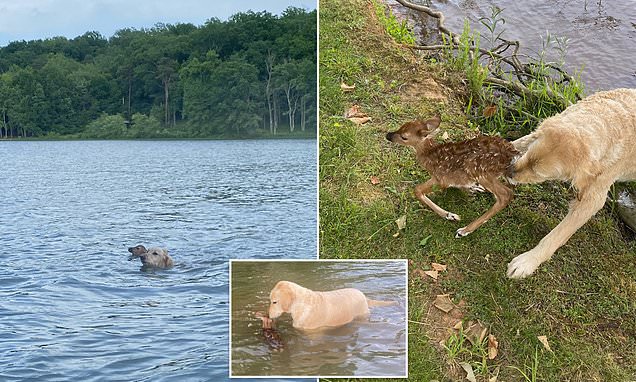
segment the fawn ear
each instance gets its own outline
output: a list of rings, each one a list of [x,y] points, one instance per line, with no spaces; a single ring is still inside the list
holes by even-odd
[[[440,116],[436,116],[432,118],[422,122],[423,121],[418,121],[419,124],[417,132],[419,136],[424,137],[433,134],[435,131],[439,126],[441,121],[439,117]]]
[[[425,124],[430,133],[438,128],[441,122],[441,118],[438,116],[436,116],[432,118],[425,121]]]

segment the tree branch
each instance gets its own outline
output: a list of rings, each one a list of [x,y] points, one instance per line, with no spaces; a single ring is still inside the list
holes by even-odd
[[[519,53],[520,45],[519,41],[512,41],[498,37],[494,40],[502,42],[494,48],[488,49],[472,47],[472,53],[479,53],[479,57],[487,57],[490,61],[488,68],[494,67],[501,69],[500,72],[507,72],[501,68],[501,61],[513,69],[508,72],[514,75],[519,81],[508,80],[491,76],[485,79],[484,83],[496,85],[521,97],[539,98],[546,94],[566,108],[570,103],[563,95],[555,93],[549,86],[549,82],[561,83],[572,81],[572,77],[562,69],[552,64],[546,64],[545,67],[555,71],[561,76],[562,80],[556,81],[548,74],[539,73],[532,68],[539,66],[535,63],[531,62],[524,64],[519,59]],[[445,15],[440,11],[435,11],[429,7],[404,0],[396,0],[399,4],[410,9],[427,14],[428,16],[438,19],[437,27],[440,32],[450,38],[450,44],[424,46],[420,45],[405,45],[413,50],[440,50],[449,48],[457,49],[461,46],[459,36],[445,26]],[[528,78],[543,79],[547,85],[545,93],[529,89],[524,83]],[[514,46],[512,54],[504,56],[505,51]]]

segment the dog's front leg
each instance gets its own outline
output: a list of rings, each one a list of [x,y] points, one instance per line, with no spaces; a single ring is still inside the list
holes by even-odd
[[[549,234],[545,236],[535,248],[514,258],[508,265],[507,275],[511,278],[523,278],[533,273],[538,267],[542,263],[550,259],[556,250],[560,247],[582,226],[598,211],[603,207],[609,186],[605,187],[597,187],[582,192],[580,198],[572,201],[567,215]]]
[[[439,184],[433,179],[431,179],[423,184],[419,184],[415,189],[415,194],[418,200],[423,204],[427,206],[437,214],[441,217],[451,221],[459,221],[461,217],[453,213],[447,211],[440,207],[428,198],[427,195],[432,192],[434,186]]]

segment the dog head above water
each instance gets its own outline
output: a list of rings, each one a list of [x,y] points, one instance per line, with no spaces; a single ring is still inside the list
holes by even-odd
[[[285,281],[279,281],[271,291],[270,294],[270,305],[268,313],[270,319],[278,318],[282,313],[289,313],[295,296],[296,287],[301,287],[291,282]]]
[[[141,261],[144,266],[160,268],[167,268],[173,266],[173,261],[169,255],[167,249],[158,248],[154,247],[147,249],[142,245],[137,245],[137,246],[128,248],[128,250],[131,254],[129,261],[134,259],[138,257]]]
[[[436,132],[436,131],[440,124],[441,120],[439,116],[436,116],[425,121],[417,120],[405,123],[397,131],[388,133],[386,137],[389,141],[403,145],[410,146],[416,146],[428,137],[433,138]]]

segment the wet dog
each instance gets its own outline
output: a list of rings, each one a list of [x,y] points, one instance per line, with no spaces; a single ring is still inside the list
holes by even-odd
[[[128,248],[128,250],[131,254],[128,261],[138,258],[142,261],[143,266],[159,268],[168,268],[173,266],[173,262],[172,258],[168,255],[168,251],[165,249],[153,247],[147,249],[142,245],[137,245],[137,246]]]
[[[577,193],[576,198],[571,202],[568,213],[562,221],[531,250],[516,257],[509,263],[507,275],[512,278],[523,278],[533,273],[540,264],[550,259],[554,252],[559,248],[604,205],[608,191],[614,182],[636,180],[636,89],[618,89],[597,93],[586,98],[557,115],[547,119],[532,133],[513,142],[514,147],[523,154],[514,164],[512,181],[519,183],[538,183],[548,180],[570,181]]]
[[[279,281],[271,291],[270,296],[269,318],[274,319],[285,313],[291,313],[294,328],[301,329],[315,329],[323,327],[335,327],[344,325],[351,322],[357,318],[364,317],[369,314],[369,307],[394,305],[398,302],[388,301],[379,301],[368,299],[361,291],[351,288],[322,292],[313,291],[290,281]]]

